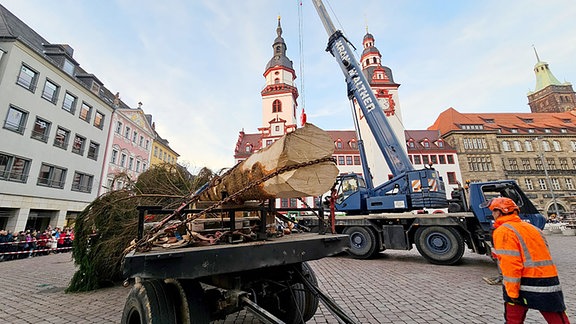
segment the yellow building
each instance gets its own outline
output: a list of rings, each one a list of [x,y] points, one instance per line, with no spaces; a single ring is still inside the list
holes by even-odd
[[[171,148],[168,141],[162,138],[156,133],[156,137],[153,141],[153,145],[151,154],[150,163],[151,166],[163,163],[177,164],[177,160],[180,155]]]

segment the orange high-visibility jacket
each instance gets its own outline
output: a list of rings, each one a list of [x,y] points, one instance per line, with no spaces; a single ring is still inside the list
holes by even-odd
[[[503,276],[504,294],[505,301],[510,302],[514,299],[518,299],[524,303],[530,308],[546,311],[564,311],[565,307],[561,288],[556,267],[553,262],[545,239],[542,232],[537,228],[529,223],[523,222],[517,214],[498,217],[494,225],[495,229],[493,233],[494,246],[500,268]]]

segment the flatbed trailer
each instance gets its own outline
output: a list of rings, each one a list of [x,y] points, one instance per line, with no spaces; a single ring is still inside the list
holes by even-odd
[[[277,237],[264,234],[265,226],[259,226],[257,240],[249,242],[187,247],[171,249],[155,246],[143,253],[135,250],[128,253],[123,260],[123,272],[126,278],[134,279],[135,283],[127,299],[122,316],[122,323],[207,323],[243,309],[249,311],[265,323],[304,323],[315,314],[320,300],[344,323],[353,323],[332,300],[319,290],[315,274],[307,262],[340,253],[347,249],[349,241],[347,235],[326,233],[293,233]],[[222,229],[226,230],[253,226],[254,218],[249,221],[239,221],[235,216],[238,211],[256,211],[260,213],[259,222],[266,225],[266,215],[277,215],[282,210],[269,206],[222,208],[219,212],[227,213],[228,218],[220,218]],[[167,214],[171,212],[152,207],[141,207],[140,212],[140,237],[143,233],[144,217],[148,214]],[[186,210],[182,213],[192,213],[198,210]],[[323,217],[321,210],[318,216]]]

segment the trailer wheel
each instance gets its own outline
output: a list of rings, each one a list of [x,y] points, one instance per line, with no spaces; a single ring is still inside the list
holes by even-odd
[[[129,294],[123,310],[121,323],[124,324],[159,323],[174,324],[178,323],[176,315],[176,311],[172,295],[168,290],[167,284],[160,280],[147,280],[136,284],[131,290]]]
[[[179,323],[202,324],[208,324],[211,319],[209,308],[205,300],[204,290],[197,281],[181,281],[173,279],[167,279],[166,282],[177,306],[177,312]]]
[[[303,318],[305,322],[311,319],[315,314],[317,310],[319,304],[319,300],[318,296],[309,290],[305,290],[305,304],[303,312]],[[317,287],[318,285],[317,279],[313,270],[308,264],[307,262],[302,262],[302,273],[307,280],[313,285]]]
[[[452,265],[459,262],[464,252],[464,241],[461,235],[456,229],[449,227],[430,226],[428,227],[422,227],[417,230],[415,234],[415,244],[420,254],[430,262],[434,264],[445,265]]]
[[[184,281],[180,281],[180,285],[182,288],[185,304],[184,310],[187,310],[187,317],[190,321],[185,323],[196,324],[208,324],[211,320],[211,316],[210,309],[206,301],[205,294],[199,282],[195,280],[188,280]]]
[[[373,231],[369,228],[361,227],[353,226],[355,227],[349,227],[344,229],[343,234],[349,235],[350,247],[347,251],[350,255],[357,259],[367,259],[373,257],[377,252],[377,244],[376,237]]]

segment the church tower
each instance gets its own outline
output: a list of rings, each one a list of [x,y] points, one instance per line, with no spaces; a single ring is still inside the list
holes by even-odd
[[[529,105],[532,113],[539,113],[562,112],[568,111],[576,108],[576,95],[570,83],[568,82],[560,83],[550,71],[548,63],[540,61],[538,54],[534,48],[537,60],[534,70],[536,77],[536,83],[535,90],[528,93]]]
[[[382,65],[381,55],[379,51],[375,46],[374,36],[367,32],[363,39],[363,51],[361,57],[361,64],[362,70],[387,118],[387,120],[399,141],[403,149],[406,150],[404,129],[399,102],[398,91],[400,84],[394,82],[392,71],[389,67]],[[382,183],[388,180],[391,173],[386,161],[381,152],[364,119],[359,106],[355,105],[356,113],[359,118],[360,134],[364,140],[364,144],[369,166],[373,177],[374,183]]]
[[[261,91],[262,101],[262,127],[259,129],[262,135],[262,147],[268,146],[276,139],[291,131],[295,130],[297,126],[297,120],[296,115],[298,91],[295,85],[296,74],[293,68],[293,63],[286,55],[287,47],[282,36],[282,30],[280,18],[278,16],[277,36],[273,44],[273,56],[267,64],[264,74],[266,80],[264,89]]]

